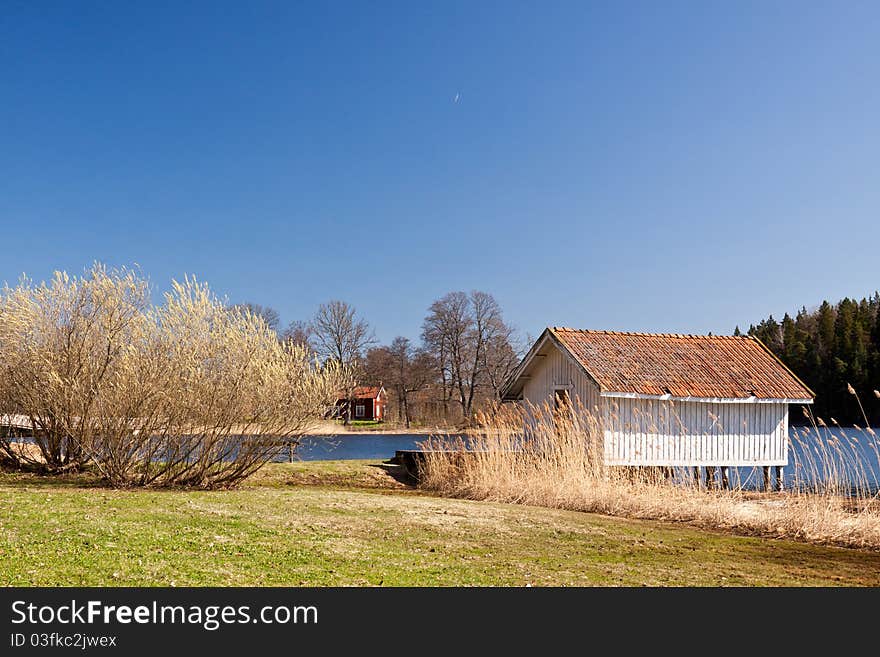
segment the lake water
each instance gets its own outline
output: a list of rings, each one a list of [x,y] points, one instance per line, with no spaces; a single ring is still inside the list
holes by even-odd
[[[834,481],[874,492],[880,491],[880,444],[877,436],[859,428],[827,428],[791,427],[790,434],[789,464],[786,468],[784,480],[787,485],[795,484],[808,485],[818,481]]]
[[[397,450],[406,450],[419,449],[418,443],[430,437],[423,434],[343,434],[334,436],[304,436],[293,458],[304,461],[361,459],[386,460],[394,456]],[[286,462],[287,454],[281,454],[277,460]]]
[[[850,428],[816,429],[792,426],[789,463],[784,470],[784,483],[786,488],[811,486],[818,482],[833,480],[843,487],[858,487],[863,491],[880,491],[880,448],[877,438],[860,429]],[[374,460],[386,460],[392,458],[397,450],[419,450],[419,444],[430,437],[424,434],[342,434],[333,436],[313,435],[304,437],[294,455],[294,460],[307,461],[365,459]],[[731,484],[749,489],[759,488],[762,483],[761,468],[731,468]],[[275,461],[285,461],[289,458],[283,449]],[[680,476],[689,476],[683,468]],[[21,438],[27,443],[33,439]]]
[[[817,436],[816,430],[803,427],[792,427],[788,466],[784,470],[784,482],[786,487],[811,485],[818,481],[834,478],[838,482],[847,482],[874,490],[880,490],[880,462],[877,439],[862,430],[851,428],[820,429]],[[344,434],[335,436],[305,436],[293,458],[304,461],[360,459],[386,460],[394,456],[396,450],[420,449],[418,444],[429,437],[423,434]],[[760,468],[731,468],[732,483],[738,483],[745,488],[759,488],[763,478]],[[286,454],[281,454],[277,460],[287,460]]]

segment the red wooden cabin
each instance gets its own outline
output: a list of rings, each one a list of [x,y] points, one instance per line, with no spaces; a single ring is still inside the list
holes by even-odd
[[[351,412],[350,419],[355,420],[367,420],[384,421],[386,413],[387,401],[387,394],[383,386],[359,386],[354,389],[351,399],[346,397],[341,392],[336,402],[336,417],[345,417],[347,405],[351,403]]]

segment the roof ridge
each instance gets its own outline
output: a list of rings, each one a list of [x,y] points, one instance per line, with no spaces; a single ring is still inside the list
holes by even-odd
[[[740,340],[741,339],[751,339],[751,336],[745,335],[738,336],[734,335],[728,335],[680,333],[660,333],[629,331],[600,330],[596,329],[579,329],[562,326],[553,326],[549,327],[554,331],[571,332],[578,333],[615,335],[649,337],[667,337],[684,339],[689,338],[703,338]]]

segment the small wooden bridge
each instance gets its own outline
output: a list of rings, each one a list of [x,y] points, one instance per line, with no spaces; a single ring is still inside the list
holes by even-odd
[[[33,425],[29,417],[22,415],[10,414],[0,415],[0,432],[7,432],[19,435],[28,434],[32,434],[33,430]]]

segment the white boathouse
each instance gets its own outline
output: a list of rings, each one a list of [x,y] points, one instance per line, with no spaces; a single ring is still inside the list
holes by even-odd
[[[521,402],[528,408],[546,404],[587,409],[598,421],[604,440],[602,452],[607,465],[632,466],[707,467],[707,481],[714,481],[715,468],[720,466],[725,483],[729,466],[763,466],[765,487],[769,486],[769,468],[775,465],[778,488],[782,481],[782,467],[788,464],[789,405],[811,404],[815,394],[759,341],[753,337],[631,333],[551,327],[546,329],[509,378],[501,392],[503,400]]]

